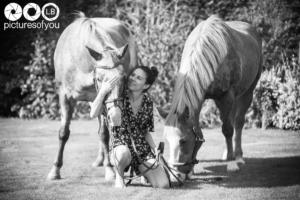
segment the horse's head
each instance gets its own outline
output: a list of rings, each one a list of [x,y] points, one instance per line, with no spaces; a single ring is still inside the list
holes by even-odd
[[[102,50],[94,50],[98,48],[93,48],[93,44],[90,44],[90,46],[85,46],[94,61],[94,80],[96,89],[99,90],[101,87],[104,80],[109,80],[116,77],[120,80],[108,95],[104,98],[104,103],[106,107],[108,118],[112,119],[119,118],[117,121],[120,121],[121,113],[120,106],[121,108],[121,97],[123,90],[124,82],[127,70],[126,67],[129,61],[129,55],[125,52],[127,52],[128,44],[125,45],[119,48],[106,47]]]
[[[168,115],[164,129],[164,135],[166,139],[169,144],[170,152],[169,162],[170,166],[174,169],[174,174],[182,181],[186,179],[188,174],[192,172],[194,165],[198,163],[196,156],[198,151],[200,147],[203,142],[203,136],[198,124],[198,117],[193,117],[189,116],[188,110],[186,109],[183,114],[179,115],[176,113],[171,113]]]

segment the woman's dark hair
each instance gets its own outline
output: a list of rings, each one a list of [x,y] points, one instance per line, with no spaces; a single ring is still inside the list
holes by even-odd
[[[146,75],[146,81],[145,83],[151,86],[150,87],[143,91],[147,91],[149,89],[156,79],[158,75],[158,71],[156,67],[152,67],[150,68],[146,66],[138,66],[134,68],[130,73],[130,74],[137,69],[140,69],[144,71]]]
[[[140,68],[141,69],[145,72],[147,77],[146,80],[146,84],[152,85],[156,79],[158,75],[158,71],[156,67],[152,67],[150,68],[146,66],[138,66],[136,69]]]

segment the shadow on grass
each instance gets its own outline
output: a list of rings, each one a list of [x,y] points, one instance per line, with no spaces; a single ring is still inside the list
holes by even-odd
[[[201,183],[214,184],[230,188],[257,187],[268,187],[287,186],[300,185],[300,156],[294,156],[296,157],[262,158],[245,158],[246,164],[244,165],[240,165],[242,169],[238,172],[227,173],[226,168],[226,162],[220,165],[220,162],[216,160],[212,162],[207,161],[212,166],[205,167],[205,170],[211,171],[211,173],[205,174],[199,173],[194,175],[192,182],[197,183],[195,184]],[[217,163],[212,164],[213,162],[219,162]]]

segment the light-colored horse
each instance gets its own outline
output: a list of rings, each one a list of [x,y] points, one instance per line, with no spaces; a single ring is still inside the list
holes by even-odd
[[[78,18],[65,29],[58,40],[54,55],[55,77],[59,87],[59,99],[61,111],[61,126],[59,132],[59,149],[52,168],[48,175],[48,179],[61,179],[60,170],[63,164],[63,155],[64,147],[69,137],[70,133],[69,127],[75,105],[77,100],[84,101],[93,101],[97,95],[96,88],[101,88],[101,84],[104,79],[111,79],[116,76],[121,80],[108,96],[106,101],[110,101],[111,107],[118,105],[113,100],[120,98],[123,84],[123,78],[137,63],[136,47],[135,42],[129,30],[118,20],[109,18],[86,18],[83,13],[79,13]],[[104,119],[103,115],[98,116],[99,122],[99,130],[100,142],[99,153],[97,158],[93,165],[95,166],[106,165],[106,179],[112,179],[114,174],[108,154],[108,150],[109,132]]]
[[[164,134],[170,146],[170,164],[178,171],[177,175],[184,179],[193,169],[195,162],[198,148],[195,153],[197,135],[203,135],[199,126],[199,116],[203,102],[206,98],[211,98],[215,100],[216,104],[220,111],[222,122],[222,131],[225,137],[227,148],[226,160],[230,161],[227,166],[228,171],[234,171],[239,170],[238,162],[243,163],[241,140],[243,127],[245,119],[245,114],[252,101],[253,92],[262,71],[262,59],[261,40],[254,28],[249,24],[244,22],[236,21],[225,22],[217,16],[213,15],[206,20],[201,22],[189,35],[185,44],[181,60],[181,65],[176,80],[173,99],[170,110],[165,122]],[[232,138],[235,131],[235,150],[233,150]]]

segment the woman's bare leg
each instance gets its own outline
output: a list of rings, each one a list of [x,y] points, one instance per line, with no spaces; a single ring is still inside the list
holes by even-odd
[[[116,174],[115,187],[119,188],[123,188],[125,187],[124,178],[124,171],[126,167],[130,164],[132,157],[131,159],[131,155],[130,151],[127,146],[123,145],[121,145],[116,147],[115,147],[112,152],[111,159],[113,162],[116,170]]]

